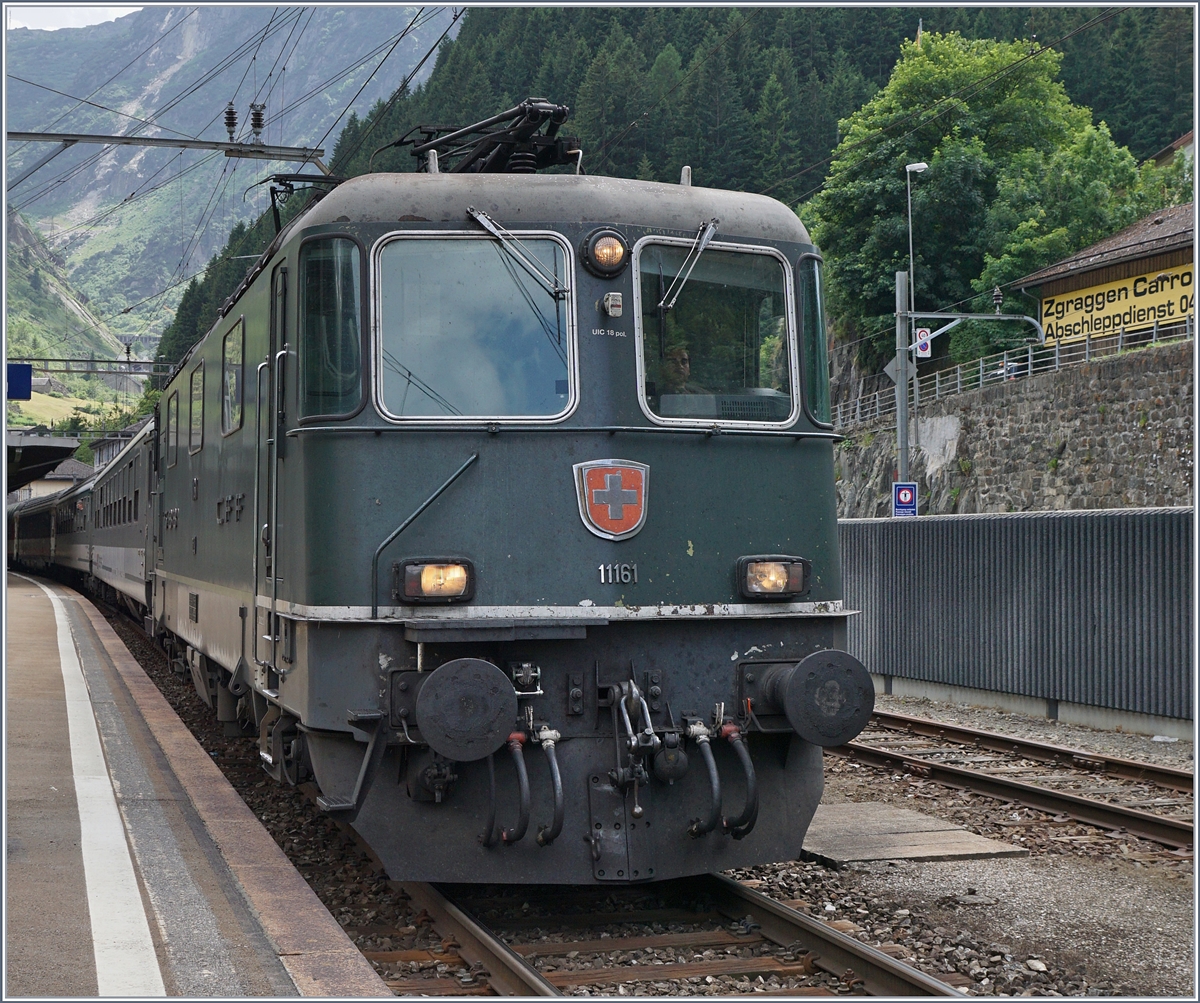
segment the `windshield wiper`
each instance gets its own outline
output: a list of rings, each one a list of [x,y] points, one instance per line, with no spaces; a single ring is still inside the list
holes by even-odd
[[[670,311],[675,304],[699,258],[714,236],[720,219],[712,218],[706,223],[702,224],[695,240],[676,277],[658,304],[658,308],[664,312]]]
[[[546,270],[524,244],[513,234],[506,230],[485,212],[469,205],[466,212],[498,240],[506,252],[519,264],[556,299],[564,299],[567,294],[567,288],[560,283],[556,275]]]

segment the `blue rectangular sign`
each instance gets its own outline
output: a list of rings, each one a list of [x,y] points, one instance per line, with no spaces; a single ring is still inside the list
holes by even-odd
[[[6,400],[31,400],[32,364],[6,363]]]
[[[918,485],[914,482],[893,482],[892,517],[916,517],[918,513]]]

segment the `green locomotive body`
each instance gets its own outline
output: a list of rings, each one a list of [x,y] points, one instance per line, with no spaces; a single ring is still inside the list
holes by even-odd
[[[282,781],[314,772],[326,810],[354,821],[396,879],[564,882],[653,880],[797,856],[823,787],[820,745],[842,743],[864,725],[874,701],[869,676],[845,648],[819,254],[793,211],[766,196],[569,174],[373,174],[340,184],[281,233],[162,392],[155,427],[147,570],[153,631],[180,649],[202,694],[234,729],[252,715],[265,768]]]

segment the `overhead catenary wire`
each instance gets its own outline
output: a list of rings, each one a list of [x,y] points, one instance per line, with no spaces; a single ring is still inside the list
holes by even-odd
[[[148,126],[163,128],[156,120],[179,105],[181,102],[232,66],[256,44],[256,37],[259,45],[268,34],[273,35],[293,20],[300,17],[302,10],[287,14],[271,29],[271,21],[262,32],[257,32],[251,40],[240,43],[207,72],[170,98],[167,103],[151,112],[145,121]],[[69,180],[94,164],[109,151],[108,146],[102,146],[100,152],[44,183],[42,190],[30,197],[25,197],[24,202],[18,206],[18,210],[23,209],[45,196],[57,185]],[[201,137],[221,113],[219,112],[198,133]],[[143,129],[139,125],[128,135],[135,136]]]
[[[393,93],[390,99],[376,114],[372,115],[371,120],[360,136],[356,144],[343,155],[339,150],[338,163],[349,163],[362,147],[366,140],[374,130],[385,118],[395,103],[406,91],[411,82],[430,57],[438,48],[457,22],[466,12],[466,7],[455,9],[451,20],[440,36],[427,50],[421,59],[405,77]]]
[[[205,82],[233,64],[239,55],[244,55],[256,40],[259,47],[268,36],[274,34],[290,21],[293,27],[303,13],[303,8],[293,16],[289,13],[273,30],[274,13],[262,32],[256,32],[254,37],[240,44],[222,59],[218,66],[169,100],[166,105],[152,113],[152,117],[161,114],[195,90],[198,84]],[[152,181],[170,165],[170,161],[164,161],[163,165],[148,178],[143,180],[131,195],[122,201],[104,209],[91,218],[60,231],[59,235],[85,229],[106,218],[118,209],[130,203],[140,196],[156,191],[162,185],[151,185]],[[66,182],[98,161],[109,148],[104,147],[96,154],[71,170],[65,175],[51,180],[44,189],[29,197],[16,206],[19,212],[45,195],[55,185]],[[188,173],[214,159],[211,155],[202,159],[184,172]],[[201,136],[223,112],[219,112],[198,131]],[[237,88],[241,88],[249,71],[249,64]],[[150,122],[160,128],[164,127]]]
[[[347,112],[360,95],[406,35],[412,30],[418,19],[425,9],[423,6],[406,28],[399,35],[393,44],[361,86],[328,128],[316,145],[319,149],[325,141],[341,119]]]
[[[368,62],[389,46],[415,28],[419,27],[437,15],[441,11],[433,11],[415,24],[411,24],[401,32],[387,39],[349,65],[344,67],[329,78],[317,84],[285,106],[265,121],[270,125],[283,116],[291,113],[310,100],[322,94],[330,87]],[[423,7],[418,16],[425,10]]]
[[[85,99],[76,99],[81,103],[93,97],[154,48],[199,10],[199,7],[194,7],[178,21],[169,27],[148,46],[139,52],[136,56],[110,77],[89,93]],[[70,115],[78,108],[80,104],[76,104],[51,122],[46,129],[51,129]],[[24,143],[12,152],[17,153],[24,149],[30,143]]]
[[[199,238],[207,227],[205,220],[205,216],[214,203],[214,201],[219,201],[231,180],[236,169],[236,164],[234,169],[230,171],[228,175],[224,177],[224,184],[219,178],[207,205],[197,220],[196,228],[193,231],[193,238],[185,247],[185,249],[181,256],[185,271],[192,249]],[[121,313],[128,313],[145,305],[157,299],[172,289],[190,281],[198,275],[203,269],[198,270],[191,274],[186,274],[181,277],[176,278],[179,272],[178,265],[176,269],[176,275],[171,276],[171,281],[161,289],[147,297],[123,309]],[[160,184],[154,186],[140,193],[142,195],[148,195],[175,180],[180,176],[184,176],[198,169],[207,163],[211,162],[214,157],[218,155],[214,153],[201,159],[183,170],[181,174],[167,179]],[[73,230],[78,230],[101,220],[112,213],[127,205],[132,200],[132,196],[122,202],[110,207],[98,214],[90,220],[84,221],[62,232],[68,233]],[[422,18],[421,15],[424,10],[422,8],[422,12],[418,12],[418,17],[413,20],[405,29],[388,41],[392,43],[392,50],[394,50],[396,44],[415,28],[428,21],[430,16],[435,15],[428,15]],[[437,41],[430,48],[416,66],[406,79],[406,83],[424,64],[440,43],[444,38],[447,32],[443,32]],[[462,14],[465,10],[460,8],[451,21],[448,31]],[[363,88],[360,88],[359,91],[339,116],[339,120],[353,102],[361,93]],[[383,64],[386,59],[385,55],[385,60],[381,60],[379,64],[372,73],[372,77]],[[334,123],[326,133],[326,138],[334,126],[336,126],[337,120]],[[351,68],[362,64],[363,60],[359,59]],[[373,52],[378,54],[382,47],[376,47]],[[209,214],[209,218],[208,222],[211,222],[211,214]],[[296,47],[293,45],[293,53]],[[216,190],[220,187],[220,193]],[[388,55],[392,54],[390,49]],[[368,77],[368,84],[371,77]]]
[[[272,29],[271,22],[261,31],[256,31],[254,37],[241,43],[219,61],[217,65],[177,93],[162,106],[150,113],[147,120],[160,128],[156,120],[206,84],[227,70],[240,58],[249,52],[261,35],[265,37],[280,30],[291,21],[300,17],[303,9],[292,14],[285,15]],[[97,162],[109,151],[110,147],[101,147],[100,151],[73,167],[43,183],[43,188],[32,195],[27,195],[17,207],[19,211],[41,199],[58,185],[70,180]],[[201,136],[223,112],[219,111],[197,134]],[[129,135],[136,135],[141,127],[134,129]]]
[[[269,106],[277,85],[281,87],[287,69],[287,65],[316,14],[315,8],[309,10],[308,19],[300,29],[295,41],[285,55],[298,21],[290,29],[277,54],[263,86],[267,88],[262,104]],[[279,131],[279,141],[282,146],[283,140],[282,120]],[[275,71],[281,64],[280,75],[276,78]],[[261,94],[261,87],[256,94],[256,100]],[[264,125],[264,130],[270,127]]]
[[[211,215],[209,211],[215,202],[219,202],[233,175],[233,170],[226,175],[223,170],[224,183],[219,179],[213,190],[208,202],[197,219],[191,240],[185,242],[180,258],[180,264],[176,268],[176,274],[169,283],[155,293],[125,308],[121,313],[127,313],[157,299],[170,290],[194,279],[200,273],[185,274],[177,278],[181,269],[186,272],[192,249],[211,221]],[[201,167],[205,164],[211,162],[216,154],[212,154],[179,171],[173,176],[166,178],[160,183],[145,187],[145,183],[123,201],[107,208],[90,219],[60,231],[60,235],[84,229],[98,222],[127,205],[136,198],[153,193],[173,181],[177,181]],[[414,29],[440,13],[440,11],[428,12],[423,8],[410,24],[401,32],[388,41],[391,45],[384,57],[376,66],[362,86],[327,131],[322,139],[322,143],[352,105],[395,49],[399,42]],[[447,28],[430,48],[406,78],[403,86],[406,86],[433,53],[449,31],[466,10],[460,7],[455,12]],[[358,59],[349,68],[350,72],[365,62],[369,56]],[[186,90],[171,100],[176,103],[180,98],[186,94]],[[377,46],[372,52],[377,55],[385,46]],[[147,180],[151,180],[164,169],[170,165],[169,160],[160,171]],[[149,120],[142,120],[144,124],[161,127]],[[299,42],[298,37],[288,57],[294,52]],[[290,31],[287,39],[285,39],[281,52],[291,37]],[[247,50],[247,45],[243,44],[240,48],[243,53]],[[270,27],[270,22],[268,22],[268,28],[264,30],[264,38]],[[313,14],[310,10],[309,24]],[[161,109],[152,114],[161,114]],[[342,72],[339,77],[344,76],[346,72]],[[275,30],[280,30],[278,24]],[[143,336],[139,334],[134,338]],[[278,57],[275,64],[278,65]]]
[[[15,74],[9,73],[7,78],[77,101],[78,105],[87,105],[121,117],[130,119],[141,124],[153,127],[186,139],[196,139],[196,137],[117,110],[85,98],[78,98],[73,95],[19,76]]]

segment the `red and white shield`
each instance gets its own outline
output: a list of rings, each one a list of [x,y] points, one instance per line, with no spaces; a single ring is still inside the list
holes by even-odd
[[[649,465],[622,459],[604,459],[577,463],[573,467],[581,519],[588,530],[599,537],[615,541],[629,538],[637,534],[645,523],[647,509]]]

